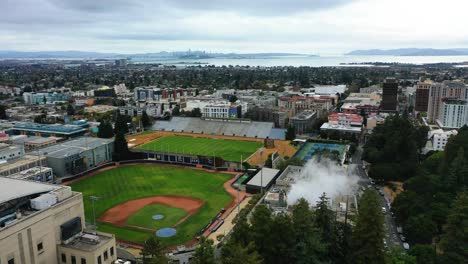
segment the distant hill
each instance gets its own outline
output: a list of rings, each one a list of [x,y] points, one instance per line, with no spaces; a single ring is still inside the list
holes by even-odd
[[[88,52],[78,51],[42,51],[34,52],[12,51],[0,51],[0,58],[94,58],[113,57],[119,54],[111,53]]]
[[[401,49],[395,49],[383,50],[379,49],[359,50],[355,50],[345,54],[346,55],[372,55],[393,56],[459,56],[468,55],[468,49],[461,48],[459,49],[441,49],[419,48],[403,48]]]
[[[40,59],[55,58],[84,58],[88,59],[95,58],[154,58],[177,59],[197,59],[220,58],[269,58],[274,57],[297,56],[317,56],[315,55],[288,53],[208,53],[204,51],[179,51],[169,52],[165,51],[154,53],[127,54],[111,53],[90,52],[78,51],[39,51],[35,52],[13,51],[0,51],[0,58],[16,59],[27,58],[36,58]]]

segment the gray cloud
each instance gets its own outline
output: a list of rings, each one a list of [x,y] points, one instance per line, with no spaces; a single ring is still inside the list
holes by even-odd
[[[177,0],[163,0],[162,2],[167,6],[175,7],[181,9],[189,9],[201,11],[230,11],[242,13],[247,13],[251,15],[280,15],[280,16],[292,13],[298,13],[302,12],[313,11],[330,8],[349,3],[356,0],[201,0],[197,1]]]

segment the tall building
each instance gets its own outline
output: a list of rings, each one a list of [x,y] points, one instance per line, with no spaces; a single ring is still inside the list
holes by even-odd
[[[422,82],[418,82],[416,88],[416,92],[415,105],[414,110],[420,112],[428,112],[429,94],[430,88],[433,83],[432,81],[428,80]]]
[[[468,86],[462,82],[458,81],[445,81],[441,83],[435,83],[430,86],[429,96],[428,101],[428,111],[427,118],[430,123],[435,123],[440,116],[441,105],[443,99],[457,99],[468,100]]]
[[[383,88],[381,105],[380,106],[381,110],[385,112],[393,112],[397,110],[398,100],[397,101],[398,93],[398,81],[394,78],[386,78],[383,83],[382,88]]]
[[[459,128],[463,126],[468,123],[468,106],[466,100],[450,99],[444,98],[446,99],[442,99],[440,113],[440,117],[436,120],[440,127],[445,128]]]
[[[85,220],[82,193],[72,192],[71,187],[0,177],[0,263],[11,264],[60,264],[64,263],[87,264],[111,264],[116,260],[117,256],[115,236],[109,234],[94,232],[86,232],[84,228]]]

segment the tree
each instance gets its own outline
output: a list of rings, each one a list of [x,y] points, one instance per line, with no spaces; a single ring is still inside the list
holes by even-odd
[[[200,117],[202,116],[200,108],[195,108],[193,109],[192,109],[191,113],[191,117]]]
[[[417,264],[416,257],[409,255],[400,248],[396,247],[398,248],[391,248],[391,249],[386,255],[386,259],[385,263],[388,264]]]
[[[296,128],[294,126],[290,125],[287,128],[287,129],[285,133],[285,139],[288,140],[294,140],[296,137]]]
[[[215,264],[214,250],[213,247],[213,240],[207,238],[203,236],[201,236],[199,245],[198,246],[195,250],[195,252],[193,256],[193,258],[190,262],[190,263],[197,264]]]
[[[128,117],[119,113],[117,113],[116,120],[114,126],[114,133],[116,134],[120,133],[125,134],[129,132],[128,127],[127,120],[128,122]]]
[[[231,95],[229,98],[229,102],[234,103],[238,100],[238,97],[235,95]]]
[[[67,109],[67,115],[72,116],[75,114],[75,110],[71,104],[68,104]]]
[[[223,246],[221,252],[221,264],[240,264],[238,263],[246,264],[262,264],[263,262],[259,254],[255,249],[254,243],[250,243],[246,246],[242,246],[241,244],[229,242]]]
[[[144,110],[142,115],[141,120],[143,127],[147,127],[151,126],[152,122],[148,115],[147,116],[146,110],[145,112]]]
[[[269,154],[265,162],[265,166],[269,168],[272,168],[273,164],[272,166],[272,154]]]
[[[293,207],[292,212],[292,217],[293,235],[296,241],[293,246],[293,254],[294,258],[293,262],[298,264],[319,263],[323,262],[319,257],[324,255],[325,249],[320,240],[320,234],[314,226],[314,219],[309,203],[301,197]]]
[[[442,263],[465,263],[468,259],[468,210],[468,191],[464,191],[458,195],[457,199],[453,203],[452,207],[447,218],[447,224],[444,229],[445,233],[441,237],[440,247],[442,251]]]
[[[46,104],[47,103],[47,99],[46,96],[43,96],[43,104]]]
[[[0,119],[7,119],[6,110],[6,106],[4,105],[0,105]]]
[[[119,161],[128,159],[129,155],[129,151],[127,142],[123,133],[119,132],[118,132],[115,137],[114,142],[114,153],[113,160],[115,161]]]
[[[180,111],[180,107],[181,106],[177,105],[173,108],[172,113],[172,115],[175,116],[180,116],[181,112]]]
[[[111,124],[109,121],[105,120],[101,120],[101,121],[98,127],[98,132],[97,136],[100,138],[112,138],[114,135],[113,129]]]
[[[260,255],[263,257],[267,256],[269,252],[269,247],[268,240],[271,233],[272,218],[271,212],[264,204],[260,204],[260,205],[256,207],[252,215],[251,220],[252,228],[251,228],[253,240]]]
[[[333,211],[328,208],[329,199],[324,192],[320,197],[318,203],[317,201],[316,207],[314,213],[314,224],[320,233],[322,239],[322,243],[328,252],[332,252],[331,246],[335,246],[336,240],[334,226],[334,219],[335,219]]]
[[[164,264],[168,263],[168,261],[165,254],[165,249],[164,247],[158,239],[154,236],[151,237],[151,238],[146,241],[145,242],[144,246],[140,253],[141,259],[143,264]]]
[[[374,190],[367,189],[364,193],[360,200],[356,224],[353,231],[352,248],[353,249],[352,254],[353,263],[360,264],[377,264],[384,263],[384,250],[383,246],[384,232],[383,225],[384,221],[384,217],[381,211],[380,201],[378,196]]]
[[[419,244],[412,246],[410,250],[409,249],[409,254],[416,257],[416,263],[419,264],[432,264],[436,263],[436,253],[433,246],[431,245],[422,245]]]

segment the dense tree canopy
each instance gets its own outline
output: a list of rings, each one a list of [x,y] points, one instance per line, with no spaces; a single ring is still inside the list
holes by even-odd
[[[406,180],[414,175],[418,160],[419,151],[426,143],[428,128],[423,126],[415,126],[404,114],[403,116],[395,115],[386,118],[384,124],[377,126],[374,130],[364,148],[363,159],[373,164],[369,172],[369,176],[377,180]]]

